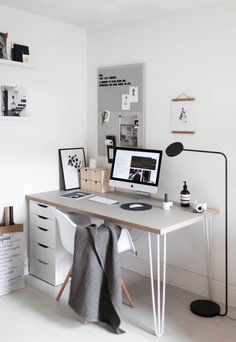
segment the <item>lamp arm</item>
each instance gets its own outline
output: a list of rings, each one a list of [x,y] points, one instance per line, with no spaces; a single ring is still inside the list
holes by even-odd
[[[225,312],[218,315],[222,316],[226,316],[228,312],[228,164],[227,157],[224,153],[216,151],[197,150],[193,149],[183,149],[184,151],[195,152],[206,153],[217,154],[223,156],[225,160]]]
[[[200,150],[192,149],[185,149],[184,147],[183,151],[197,152],[204,153],[219,154],[223,156],[225,159],[227,163],[227,157],[224,153],[217,151]]]

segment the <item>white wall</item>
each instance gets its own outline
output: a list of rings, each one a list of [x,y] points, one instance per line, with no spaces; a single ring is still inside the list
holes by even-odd
[[[46,191],[59,188],[58,148],[86,146],[86,31],[76,27],[0,6],[0,29],[9,32],[9,40],[29,45],[32,58],[35,69],[25,69],[0,65],[0,84],[12,84],[23,85],[26,89],[28,100],[28,110],[32,117],[28,120],[0,120],[0,211],[6,205],[14,205],[15,221],[26,223],[26,209],[25,194]]]
[[[97,107],[96,68],[100,66],[119,65],[140,62],[146,62],[146,147],[164,149],[170,142],[182,141],[186,147],[224,151],[229,157],[229,262],[230,302],[236,306],[236,274],[234,270],[236,255],[235,243],[236,235],[235,225],[236,217],[234,206],[236,164],[235,145],[236,108],[235,95],[236,65],[236,47],[234,43],[236,34],[236,4],[229,3],[225,5],[218,5],[189,10],[179,11],[174,13],[91,30],[88,31],[88,145],[90,157],[97,157]],[[224,160],[218,156],[185,153],[173,159],[164,156],[160,184],[159,196],[168,191],[170,199],[178,201],[183,179],[187,181],[193,199],[207,201],[209,205],[220,210],[220,215],[214,220],[213,239],[214,287],[216,298],[223,298],[224,266]],[[168,237],[168,278],[169,282],[199,293],[207,294],[206,276],[202,231],[201,225],[174,233]],[[196,119],[196,133],[192,135],[172,134],[170,130],[170,113],[171,99],[182,93],[196,97],[197,112]],[[139,259],[132,257],[125,259],[128,267],[144,273],[148,270],[146,237],[142,234],[136,241],[139,253]]]

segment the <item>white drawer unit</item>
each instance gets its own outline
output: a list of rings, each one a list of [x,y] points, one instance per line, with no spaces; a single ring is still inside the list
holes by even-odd
[[[32,224],[30,228],[30,241],[32,241],[37,242],[49,247],[53,248],[57,247],[56,246],[55,232],[53,232],[47,229],[36,226]]]
[[[47,218],[54,219],[50,206],[43,204],[38,202],[30,201],[30,213],[33,213]]]
[[[30,256],[33,258],[38,259],[50,264],[55,264],[55,260],[56,256],[55,249],[45,245],[39,242],[30,241]]]
[[[72,264],[72,257],[63,247],[61,242],[59,229],[56,223],[56,221],[50,206],[34,201],[30,201],[29,210],[30,208],[29,219],[29,232],[30,248],[29,252],[30,262],[30,268],[29,273],[56,286],[62,284]]]
[[[50,283],[54,285],[58,285],[54,283],[55,281],[55,268],[53,264],[50,264],[42,260],[37,258],[31,257],[30,260],[30,273],[35,276]]]
[[[52,231],[54,232],[55,230],[55,219],[50,219],[46,217],[39,215],[30,213],[30,220],[32,225],[37,226],[37,227]]]

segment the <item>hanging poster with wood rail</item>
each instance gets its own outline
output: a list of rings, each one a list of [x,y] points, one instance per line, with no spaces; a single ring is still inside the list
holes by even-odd
[[[144,92],[144,64],[132,64],[130,65],[114,66],[98,68],[97,76],[98,88],[98,154],[103,156],[107,154],[107,148],[106,144],[110,143],[111,137],[113,137],[113,142],[116,146],[133,147],[144,147],[145,143],[145,139],[144,135],[145,129]]]
[[[0,229],[0,295],[4,295],[12,291],[25,287],[24,280],[24,241],[23,224],[15,224],[8,226],[1,226]]]
[[[181,94],[179,97],[172,99],[172,110],[171,116],[172,114],[171,123],[171,129],[172,133],[180,133],[191,134],[195,132],[195,98],[191,97],[189,97],[185,94]]]

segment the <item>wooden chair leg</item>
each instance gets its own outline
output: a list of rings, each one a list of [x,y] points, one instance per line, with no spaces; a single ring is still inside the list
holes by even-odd
[[[123,290],[128,302],[128,304],[130,307],[134,307],[132,299],[126,286],[122,278],[121,283],[121,285]]]
[[[65,288],[65,287],[67,284],[72,274],[72,267],[71,267],[64,281],[58,294],[56,298],[56,299],[58,302],[60,298]]]

